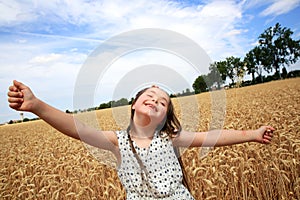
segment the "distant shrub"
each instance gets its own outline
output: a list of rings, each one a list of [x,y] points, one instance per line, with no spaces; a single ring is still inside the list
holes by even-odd
[[[25,118],[24,117],[23,122],[27,122],[31,120],[27,118]]]

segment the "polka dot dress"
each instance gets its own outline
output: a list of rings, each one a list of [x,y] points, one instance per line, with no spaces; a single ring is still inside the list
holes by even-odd
[[[121,158],[121,163],[118,169],[118,175],[126,191],[127,200],[154,199],[176,200],[179,199],[193,200],[193,198],[186,188],[182,185],[182,177],[183,177],[180,165],[173,149],[172,142],[168,137],[163,138],[159,136],[158,132],[156,132],[148,148],[139,148],[134,141],[132,141],[138,155],[147,169],[148,173],[142,170],[130,147],[129,139],[127,131],[118,131],[117,134]]]

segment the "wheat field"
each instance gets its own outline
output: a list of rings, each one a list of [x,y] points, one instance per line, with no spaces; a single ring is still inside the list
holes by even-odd
[[[195,128],[195,131],[205,131],[215,126],[221,126],[225,129],[256,129],[261,125],[270,124],[276,129],[272,145],[264,145],[256,143],[249,143],[210,149],[204,157],[201,148],[191,148],[183,152],[184,163],[191,189],[195,199],[263,199],[300,199],[300,79],[296,78],[271,82],[253,86],[226,90],[226,99],[222,99],[226,104],[226,110],[221,110],[220,113],[212,112],[212,96],[208,93],[173,100],[179,117],[184,119],[183,126],[187,129]],[[41,120],[19,124],[0,126],[0,199],[125,199],[125,193],[115,171],[114,160],[108,153],[89,148],[78,141],[63,135],[45,123]],[[118,130],[127,125],[129,107],[118,108],[113,113],[111,109],[97,111],[95,115],[99,121],[99,127],[104,130]],[[189,104],[191,97],[197,100],[198,109]],[[216,123],[211,123],[215,113],[220,117],[214,118]],[[183,116],[184,109],[188,110],[189,115]],[[200,111],[200,116],[194,124],[195,116],[199,115]],[[182,108],[178,103],[183,103],[186,107]],[[193,121],[190,126],[189,120]],[[84,119],[85,115],[80,118]],[[223,119],[219,118],[224,115]]]

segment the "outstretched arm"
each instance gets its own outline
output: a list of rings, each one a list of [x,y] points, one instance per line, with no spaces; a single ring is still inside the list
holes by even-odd
[[[193,132],[181,131],[180,136],[174,139],[174,144],[179,146],[190,147],[212,147],[225,146],[248,142],[258,142],[264,144],[269,144],[272,140],[274,128],[270,126],[262,126],[256,130],[241,130],[243,131],[235,130],[214,130],[207,132]]]
[[[14,109],[18,111],[26,111],[34,113],[46,122],[56,129],[64,134],[76,139],[82,140],[89,144],[100,148],[109,150],[113,151],[117,144],[117,139],[115,134],[111,131],[98,131],[85,125],[81,121],[77,120],[71,115],[61,111],[47,104],[36,97],[30,89],[30,88],[18,81],[14,81],[12,86],[9,87],[8,98],[9,106]]]

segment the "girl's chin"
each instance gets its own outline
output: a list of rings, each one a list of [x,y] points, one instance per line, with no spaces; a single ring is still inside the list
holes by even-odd
[[[161,120],[154,116],[153,115],[151,112],[146,112],[144,113],[138,113],[137,118],[138,121],[136,121],[137,122],[139,121],[140,123],[137,124],[145,124],[142,126],[156,126],[161,123],[162,120]]]

